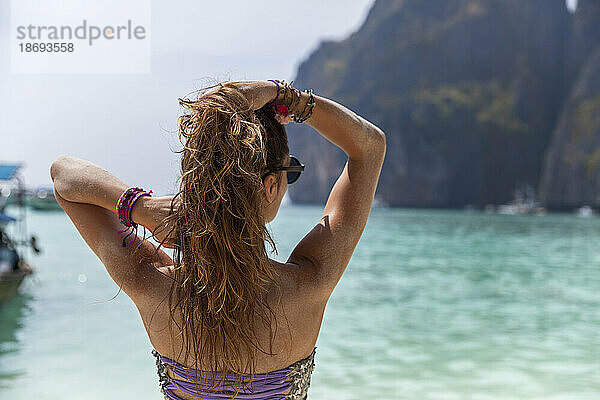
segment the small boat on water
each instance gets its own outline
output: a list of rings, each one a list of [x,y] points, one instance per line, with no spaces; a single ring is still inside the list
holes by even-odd
[[[595,212],[593,208],[587,205],[585,205],[581,207],[576,209],[575,212],[577,216],[587,218],[587,217],[591,217],[595,215]]]
[[[55,198],[53,189],[46,187],[40,187],[34,191],[28,197],[27,195],[26,204],[33,209],[41,211],[63,211],[58,203]]]
[[[514,189],[514,200],[506,204],[501,204],[496,209],[496,213],[512,215],[517,214],[530,214],[542,216],[546,215],[547,211],[545,207],[541,206],[541,204],[535,200],[535,193],[534,188],[529,185],[523,190]],[[488,210],[488,206],[486,206],[486,211]],[[493,210],[493,205],[491,209]]]
[[[24,183],[18,175],[21,164],[0,164],[0,182],[2,186],[0,193],[0,304],[16,295],[25,277],[33,273],[31,265],[24,260],[24,252],[29,246],[37,255],[39,251],[34,235],[29,239],[20,238],[16,235],[26,235],[25,226]],[[7,214],[5,210],[10,195],[13,199],[9,207],[16,207],[20,214],[18,218]]]
[[[376,194],[372,203],[372,208],[389,208],[390,206],[390,204],[380,196]]]
[[[0,304],[10,299],[16,295],[25,277],[33,273],[33,269],[28,263],[21,259],[19,257],[17,253],[8,253],[3,250],[13,251],[4,247],[0,247]],[[16,263],[11,264],[11,260],[16,260]]]

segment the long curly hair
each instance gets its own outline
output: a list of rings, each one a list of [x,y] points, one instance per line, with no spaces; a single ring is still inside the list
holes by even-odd
[[[180,197],[180,204],[165,220],[165,226],[171,224],[174,247],[174,279],[169,296],[172,325],[176,325],[184,343],[179,354],[185,351],[184,359],[194,359],[194,368],[199,369],[201,360],[207,361],[211,370],[220,372],[220,381],[200,382],[210,390],[222,384],[228,373],[238,374],[235,386],[240,390],[244,385],[242,374],[254,375],[255,368],[254,357],[257,351],[272,355],[272,345],[277,326],[274,313],[266,301],[266,295],[275,282],[274,268],[268,256],[266,242],[277,255],[275,244],[267,228],[263,210],[263,175],[282,166],[289,151],[286,129],[275,118],[274,112],[268,105],[258,110],[252,110],[248,101],[241,92],[234,87],[218,84],[199,90],[199,96],[178,99],[185,112],[179,119],[179,140],[184,147],[176,153],[182,153],[181,164],[180,189],[173,199]],[[262,349],[255,331],[258,322],[269,330],[269,350]],[[276,180],[280,182],[282,174],[277,172]]]

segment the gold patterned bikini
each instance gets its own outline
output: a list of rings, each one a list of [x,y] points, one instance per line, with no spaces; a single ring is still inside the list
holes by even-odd
[[[312,374],[315,365],[314,358],[316,351],[316,346],[309,356],[294,363],[283,369],[261,374],[254,374],[250,388],[239,390],[235,399],[244,400],[306,400]],[[197,386],[194,382],[200,378],[212,377],[210,373],[186,367],[166,357],[160,355],[156,350],[152,350],[152,354],[156,357],[156,362],[161,390],[166,400],[182,400],[171,391],[175,389],[206,400],[219,400],[232,399],[237,390],[233,386],[236,379],[236,375],[229,375],[225,378],[222,387],[215,391],[209,391],[197,390]],[[189,380],[181,380],[170,377],[167,372],[167,367],[176,374]],[[220,379],[221,375],[216,373],[215,379]],[[250,374],[243,377],[250,379]]]

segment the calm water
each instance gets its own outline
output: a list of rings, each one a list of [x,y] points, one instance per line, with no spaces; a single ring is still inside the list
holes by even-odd
[[[514,216],[448,211],[374,209],[349,267],[328,304],[317,348],[316,365],[309,397],[314,399],[600,399],[600,218],[581,219],[571,215]],[[37,234],[45,253],[33,259],[37,274],[24,285],[21,295],[0,309],[0,399],[161,399],[151,347],[133,303],[123,292],[110,302],[118,289],[64,214],[30,212],[29,229]],[[293,246],[320,218],[321,207],[284,207],[272,227],[280,252],[276,259],[285,260]]]

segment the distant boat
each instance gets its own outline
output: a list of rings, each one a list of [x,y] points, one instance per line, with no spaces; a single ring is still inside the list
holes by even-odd
[[[526,214],[545,215],[547,212],[545,208],[541,206],[526,203],[512,202],[508,204],[499,205],[497,209],[498,209],[498,213],[511,215],[516,214]]]
[[[34,236],[29,239],[17,238],[15,234],[9,236],[8,229],[9,225],[21,225],[12,232],[25,233],[25,218],[24,187],[23,182],[18,175],[21,164],[0,164],[0,181],[3,185],[0,194],[0,304],[16,295],[24,279],[33,272],[32,267],[24,260],[23,251],[26,247],[31,247],[35,253],[40,253]],[[16,218],[5,213],[5,207],[8,203],[20,210],[20,218]],[[9,195],[14,201],[7,202]]]
[[[2,263],[6,263],[9,259],[4,259],[5,255],[0,251],[0,304],[8,300],[16,295],[20,286],[22,283],[25,277],[33,273],[33,270],[29,264],[20,258],[14,269],[11,270],[12,267],[8,266],[9,269],[2,271]],[[0,250],[3,250],[7,248],[0,248]]]
[[[41,187],[36,190],[28,195],[26,200],[26,204],[30,207],[36,210],[43,211],[62,211],[62,209],[58,203],[55,198],[53,189],[44,187]]]
[[[594,211],[590,206],[586,205],[583,206],[575,210],[577,216],[582,217],[591,217],[593,216],[595,212]]]
[[[539,202],[535,201],[534,189],[530,186],[527,186],[525,191],[515,190],[514,193],[514,200],[506,204],[499,205],[496,210],[498,213],[511,215],[516,214],[523,214],[546,215],[547,211]]]
[[[376,195],[372,203],[372,207],[375,208],[389,208],[390,206],[390,204],[388,202],[381,198],[381,196]]]

